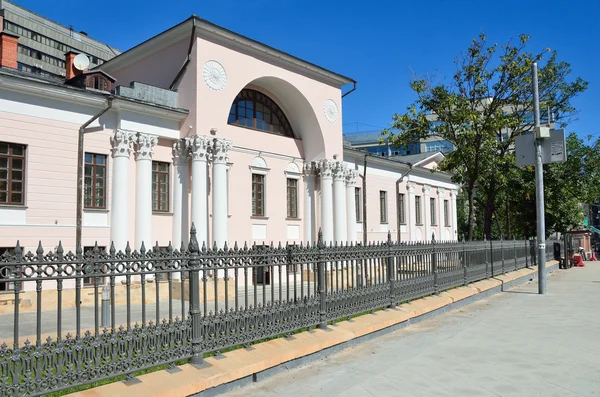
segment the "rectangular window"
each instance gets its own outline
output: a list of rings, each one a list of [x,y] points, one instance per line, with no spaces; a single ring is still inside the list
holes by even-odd
[[[450,226],[449,217],[449,204],[448,200],[444,200],[444,225],[446,226]]]
[[[422,220],[421,201],[421,197],[419,196],[415,196],[415,216],[417,226],[422,224]]]
[[[265,212],[265,175],[259,174],[252,174],[252,216],[264,216]]]
[[[388,222],[387,213],[387,192],[385,191],[380,191],[380,223],[384,224]]]
[[[169,173],[170,167],[169,163],[152,161],[152,199],[153,211],[158,212],[169,212],[169,189],[170,175]]]
[[[399,213],[398,216],[399,220],[399,224],[406,224],[405,209],[405,194],[401,193],[400,193],[398,197],[398,209]]]
[[[25,174],[26,146],[24,145],[4,142],[0,142],[0,205],[24,205],[25,181]]]
[[[435,198],[430,198],[430,211],[431,221],[431,225],[437,225],[436,218],[436,205]]]
[[[84,178],[84,208],[106,209],[106,162],[107,156],[99,154],[85,153]]]
[[[297,199],[297,190],[298,180],[291,178],[287,178],[287,218],[298,218],[297,209],[298,200]]]
[[[94,254],[94,246],[85,246],[83,252],[86,257],[89,255],[93,256]],[[84,277],[83,280],[83,286],[93,286],[94,284],[94,277]],[[107,248],[103,246],[99,246],[98,248],[99,252],[104,252]],[[100,277],[99,280],[99,285],[103,284],[104,277]]]
[[[358,223],[362,222],[362,199],[361,188],[357,187],[355,187],[355,208],[356,222]]]

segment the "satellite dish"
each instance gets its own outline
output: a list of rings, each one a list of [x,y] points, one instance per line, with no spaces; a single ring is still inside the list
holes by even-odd
[[[74,58],[73,65],[74,67],[78,70],[82,71],[88,68],[90,63],[90,62],[88,58],[85,54],[79,54]]]

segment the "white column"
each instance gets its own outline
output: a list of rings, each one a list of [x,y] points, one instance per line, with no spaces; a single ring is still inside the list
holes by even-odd
[[[333,241],[334,237],[333,218],[332,175],[332,162],[326,159],[319,161],[319,168],[321,188],[321,217],[320,226],[323,236],[323,241],[327,244]]]
[[[349,243],[357,241],[357,237],[356,226],[357,222],[356,215],[356,200],[355,193],[356,183],[358,175],[358,171],[351,169],[349,169],[346,174],[346,212],[347,234],[347,240]]]
[[[153,208],[152,185],[152,149],[156,145],[158,140],[156,136],[143,133],[138,133],[135,141],[136,147],[135,157],[136,159],[136,189],[135,222],[135,249],[140,250],[142,243],[147,251],[153,247],[152,236],[152,216]]]
[[[303,218],[304,228],[304,241],[312,243],[316,241],[315,234],[315,217],[316,213],[315,208],[315,167],[314,163],[310,162],[304,164],[303,170],[304,186],[304,201],[303,206],[304,214]]]
[[[221,249],[228,240],[227,185],[227,168],[228,158],[227,153],[231,148],[232,142],[215,138],[212,143],[211,150],[213,163],[212,167],[213,171],[212,184],[212,222],[213,240]]]
[[[117,251],[124,251],[127,245],[129,234],[128,225],[129,213],[128,209],[129,201],[128,193],[130,188],[129,183],[129,173],[128,166],[130,158],[131,148],[135,135],[129,132],[118,130],[111,139],[113,163],[112,174],[112,186],[111,217],[111,240],[114,246]]]
[[[333,173],[333,191],[334,205],[333,209],[334,215],[334,238],[336,242],[343,243],[347,241],[347,223],[346,200],[345,182],[347,169],[344,163],[336,160],[333,164],[332,175]]]
[[[186,143],[180,140],[173,143],[173,150],[172,150],[174,169],[173,188],[173,220],[172,245],[174,249],[180,249],[183,242],[186,246],[189,235],[188,207],[188,153]],[[174,277],[178,278],[180,273],[175,273]]]
[[[432,232],[431,225],[431,214],[430,197],[430,193],[431,187],[428,185],[424,185],[422,190],[424,194],[423,201],[421,205],[422,209],[425,214],[425,240],[427,241],[431,240],[432,235],[431,230]]]
[[[208,151],[210,144],[210,138],[196,135],[191,137],[186,138],[186,143],[192,162],[192,191],[191,214],[191,220],[195,227],[197,232],[197,238],[200,248],[205,244],[210,247],[208,239],[208,180],[207,161]]]
[[[457,217],[457,208],[456,204],[457,200],[457,194],[458,194],[456,190],[453,190],[450,192],[451,196],[451,221],[450,219],[452,233],[452,237],[455,241],[456,240],[458,239],[457,230],[458,226]]]
[[[417,241],[416,234],[416,223],[415,200],[415,186],[416,186],[414,182],[407,182],[408,200],[408,215],[409,237],[409,241]]]
[[[438,199],[438,216],[439,234],[436,239],[436,240],[440,241],[445,239],[444,234],[445,223],[444,218],[444,190],[443,188],[439,188],[437,189]]]

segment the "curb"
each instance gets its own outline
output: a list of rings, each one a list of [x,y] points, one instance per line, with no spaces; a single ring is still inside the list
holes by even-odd
[[[188,364],[177,367],[181,370],[171,374],[166,371],[159,371],[139,376],[140,383],[128,385],[122,382],[116,382],[68,395],[81,397],[128,396],[192,396],[203,397],[216,396],[291,369],[297,368],[362,343],[434,317],[504,291],[518,285],[524,284],[537,278],[537,268],[526,268],[444,292],[400,305],[393,309],[387,309],[355,318],[351,321],[344,321],[329,327],[329,333],[319,330],[300,333],[289,339],[281,338],[254,345],[252,351],[241,349],[228,352],[218,358],[214,357],[206,359],[206,368],[200,370]],[[558,270],[558,261],[546,262],[547,273]]]

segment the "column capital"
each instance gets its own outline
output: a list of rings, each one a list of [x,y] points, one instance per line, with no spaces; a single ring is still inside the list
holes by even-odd
[[[186,142],[183,140],[178,140],[173,143],[172,147],[172,151],[173,163],[176,165],[184,165],[187,163],[188,153],[188,148]]]
[[[314,162],[306,162],[303,164],[302,171],[303,175],[305,178],[314,177],[315,175],[318,171],[318,167],[316,163]]]
[[[195,135],[190,137],[186,137],[185,140],[186,148],[192,161],[207,161],[208,157],[209,150],[211,138],[204,136]]]
[[[423,185],[423,186],[422,190],[425,195],[429,195],[431,190],[431,186],[429,185]]]
[[[334,161],[332,164],[332,173],[334,181],[339,182],[344,182],[346,177],[347,169],[346,165],[342,162],[338,161]]]
[[[158,142],[157,136],[152,135],[145,133],[138,133],[135,138],[136,150],[135,154],[136,160],[152,160],[152,156],[153,154],[152,149]]]
[[[443,196],[445,192],[445,189],[441,187],[438,187],[437,190],[438,196]]]
[[[214,164],[226,164],[229,159],[227,153],[232,147],[232,142],[222,139],[214,138],[212,144],[211,148],[212,160]]]
[[[327,179],[331,180],[332,178],[333,165],[332,161],[325,159],[321,160],[320,160],[318,164],[318,168],[319,174],[322,180],[326,180]]]
[[[355,187],[357,182],[358,176],[358,171],[354,169],[348,169],[346,173],[346,183],[347,187]]]
[[[456,199],[458,194],[458,191],[456,190],[450,190],[450,192],[451,198]]]
[[[131,132],[122,130],[117,130],[114,134],[110,139],[112,147],[111,149],[113,158],[120,157],[124,157],[129,158],[131,151],[131,146],[135,139],[135,134]]]
[[[414,182],[407,182],[406,187],[407,185],[407,190],[409,194],[414,194],[415,192],[416,187],[416,183]]]

